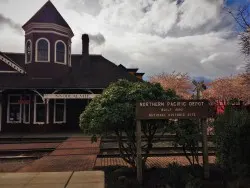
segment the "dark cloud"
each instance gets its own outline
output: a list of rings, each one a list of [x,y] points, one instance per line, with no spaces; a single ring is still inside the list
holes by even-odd
[[[10,28],[14,29],[17,33],[22,34],[22,31],[21,26],[22,25],[18,24],[11,19],[6,17],[2,14],[0,12],[0,28],[4,26],[4,25],[8,25]]]
[[[90,40],[97,44],[97,45],[101,45],[105,43],[105,41],[106,41],[104,36],[100,33],[99,33],[95,35],[89,34],[89,36]]]

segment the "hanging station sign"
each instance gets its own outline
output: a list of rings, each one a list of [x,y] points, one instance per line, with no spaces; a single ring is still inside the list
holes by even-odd
[[[100,94],[44,94],[44,99],[92,99]]]
[[[136,119],[140,120],[147,119],[186,119],[201,118],[205,118],[209,117],[209,102],[206,100],[176,100],[174,101],[149,101],[137,102],[136,107]]]

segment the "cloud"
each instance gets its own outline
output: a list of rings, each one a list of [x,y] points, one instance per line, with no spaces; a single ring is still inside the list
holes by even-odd
[[[106,43],[102,53],[107,58],[119,64],[121,63],[128,67],[138,67],[142,71],[146,72],[147,76],[165,71],[170,72],[175,71],[187,72],[192,76],[198,76],[205,75],[208,79],[237,73],[243,69],[239,69],[244,62],[239,50],[237,34],[233,32],[234,23],[232,18],[222,10],[223,0],[209,1],[211,0],[188,0],[177,3],[171,0],[140,0],[136,1],[128,0],[119,0],[115,1],[109,0],[101,0],[100,4],[102,8],[97,16],[95,16],[97,24],[102,24],[103,28],[99,27],[106,38]]]
[[[241,65],[245,64],[244,59],[240,52],[239,43],[236,32],[234,32],[235,22],[223,9],[223,0],[117,0],[78,0],[72,1],[68,0],[60,1],[52,2],[57,6],[62,7],[60,11],[74,31],[75,35],[72,41],[72,47],[73,53],[81,53],[81,35],[87,32],[90,36],[90,53],[101,53],[103,56],[117,64],[123,64],[127,67],[139,68],[139,71],[146,73],[146,77],[156,73],[177,71],[178,72],[187,72],[190,76],[197,77],[203,76],[209,79],[238,73],[243,70]],[[23,44],[21,43],[18,48],[19,51],[23,51]],[[11,49],[15,49],[14,45]]]
[[[65,3],[65,7],[73,10],[76,11],[81,14],[82,12],[83,14],[83,12],[94,16],[98,15],[101,9],[101,7],[99,1],[100,0],[74,0],[74,2],[70,1],[67,1],[66,5]]]
[[[0,3],[8,3],[10,1],[8,0],[0,0]]]
[[[90,43],[90,51],[94,54],[100,54],[103,50],[105,46],[105,41],[106,41],[104,36],[100,33],[96,33],[98,34],[87,34],[89,35]]]
[[[16,30],[14,31],[21,35],[23,34],[21,27],[21,25],[16,23],[11,19],[6,17],[2,14],[0,12],[0,27],[4,27],[2,26],[7,25],[14,30]]]
[[[91,42],[92,41],[97,44],[100,45],[104,44],[105,43],[105,39],[103,35],[100,33],[96,34],[89,34],[89,38]]]

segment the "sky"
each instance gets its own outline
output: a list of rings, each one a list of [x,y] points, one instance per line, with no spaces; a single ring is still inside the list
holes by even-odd
[[[244,4],[248,0],[133,0],[51,0],[72,29],[75,35],[72,40],[72,53],[81,53],[81,35],[85,33],[90,34],[90,53],[95,54],[100,54],[117,65],[122,64],[128,68],[139,68],[139,72],[145,72],[146,79],[150,76],[164,72],[170,73],[174,71],[184,73],[188,73],[191,77],[205,79],[213,79],[226,76],[234,75],[244,71],[245,61],[244,57],[240,52],[238,33],[235,29],[235,23],[232,17],[222,8],[226,5],[230,7],[235,7],[235,5]],[[0,51],[9,52],[24,52],[24,32],[21,27],[27,21],[45,4],[47,0],[0,0]]]

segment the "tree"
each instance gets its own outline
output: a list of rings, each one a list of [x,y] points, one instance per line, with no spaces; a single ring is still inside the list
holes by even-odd
[[[101,136],[107,130],[115,134],[117,138],[120,153],[122,158],[133,167],[136,168],[135,158],[136,160],[136,139],[135,132],[136,124],[135,113],[136,101],[149,100],[168,100],[177,98],[176,94],[171,90],[166,91],[158,84],[153,84],[145,82],[131,82],[124,80],[119,80],[118,82],[112,83],[109,87],[105,89],[101,95],[93,99],[86,108],[84,112],[80,116],[80,126],[83,130],[87,128],[93,135],[93,139],[97,135]],[[149,120],[147,121],[142,121],[142,132],[146,139],[146,143],[142,147],[142,152],[146,154],[142,160],[144,166],[145,164],[147,156],[152,148],[152,142],[157,129],[168,123],[168,120]],[[122,137],[125,132],[126,140]]]
[[[250,58],[249,60],[250,52],[250,10],[250,4],[249,2],[243,5],[239,6],[238,6],[236,10],[233,10],[229,8],[226,8],[227,12],[229,12],[236,22],[239,27],[240,32],[239,33],[240,39],[241,53],[245,55],[247,63],[246,66],[246,71],[245,78],[248,84],[250,85]]]
[[[238,6],[235,10],[228,8],[226,8],[228,12],[229,12],[236,22],[239,27],[240,32],[240,36],[241,42],[240,41],[242,53],[249,57],[250,53],[250,41],[249,43],[250,35],[250,18],[249,20],[250,11],[249,13],[250,3],[246,3],[246,4]]]
[[[163,73],[156,75],[150,77],[149,81],[152,83],[160,83],[162,87],[166,90],[171,89],[175,91],[177,95],[185,99],[190,99],[191,97],[190,90],[191,92],[192,86],[191,81],[189,76],[186,74],[182,73],[178,73],[174,72],[170,74],[168,73],[164,73],[163,71]]]
[[[232,100],[243,101],[241,102],[247,103],[249,99],[250,94],[250,90],[247,84],[245,77],[246,74],[239,74],[239,75],[221,78],[219,78],[213,81],[208,84],[208,89],[203,92],[203,97],[209,100],[217,106],[221,108],[222,111],[224,111],[225,106],[229,104],[229,102],[232,102]]]

